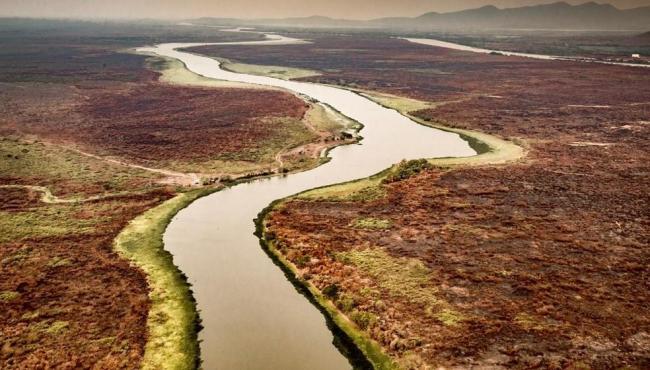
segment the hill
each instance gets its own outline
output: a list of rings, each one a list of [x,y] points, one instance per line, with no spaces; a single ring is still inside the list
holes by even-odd
[[[621,10],[609,4],[601,4],[590,2],[578,5],[571,5],[565,2],[513,8],[500,8],[490,5],[478,8],[455,12],[445,13],[429,12],[416,17],[389,17],[366,21],[339,19],[317,16],[293,18],[244,20],[216,18],[202,18],[193,22],[203,24],[234,25],[258,25],[304,27],[329,27],[333,28],[350,27],[427,30],[452,29],[531,29],[596,30],[646,30],[650,21],[650,6]]]

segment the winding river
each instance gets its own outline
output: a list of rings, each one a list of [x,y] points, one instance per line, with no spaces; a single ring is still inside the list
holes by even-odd
[[[394,110],[388,109],[353,92],[329,86],[235,73],[222,70],[217,60],[177,50],[192,46],[220,44],[173,43],[138,49],[182,61],[189,70],[209,78],[279,87],[307,96],[326,104],[364,125],[361,143],[338,147],[329,152],[332,161],[306,172],[251,181],[220,191],[196,201],[176,215],[164,234],[165,248],[173,254],[175,264],[187,275],[195,296],[204,328],[199,335],[204,369],[241,369],[326,370],[349,369],[353,366],[334,344],[335,339],[320,311],[301,295],[284,274],[263,251],[256,236],[253,219],[273,201],[308,189],[365,177],[376,173],[403,159],[476,155],[475,151],[456,134],[433,129],[417,124]],[[276,35],[268,35],[265,41],[235,43],[243,45],[269,45],[303,42]]]

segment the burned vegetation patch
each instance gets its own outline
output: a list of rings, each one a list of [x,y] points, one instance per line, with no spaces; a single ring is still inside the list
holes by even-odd
[[[582,363],[595,368],[608,368],[609,364],[627,364],[642,368],[647,365],[648,347],[644,340],[650,319],[643,311],[649,297],[643,289],[649,259],[646,204],[650,199],[640,190],[632,193],[610,194],[610,181],[581,183],[582,191],[596,195],[590,200],[564,189],[576,188],[576,178],[569,175],[559,176],[548,170],[522,165],[508,168],[452,171],[428,170],[409,179],[386,185],[386,198],[367,202],[293,200],[270,216],[269,224],[283,253],[301,268],[301,274],[321,289],[335,285],[338,295],[333,300],[353,321],[362,316],[372,317],[372,321],[357,323],[395,356],[409,365],[409,355],[415,353],[423,363],[443,365],[494,364],[519,367],[565,367]],[[367,220],[381,220],[382,227],[361,227]]]
[[[106,368],[131,368],[142,359],[146,337],[146,321],[149,304],[146,278],[143,273],[119,257],[112,249],[113,238],[136,215],[170,197],[172,193],[162,190],[136,195],[126,195],[109,199],[78,203],[41,204],[30,191],[21,190],[0,189],[1,203],[7,205],[0,210],[0,315],[3,319],[0,325],[1,344],[0,355],[0,368],[87,368],[95,366]]]
[[[392,41],[369,39],[357,57],[366,62],[346,65],[354,37],[328,38],[306,46],[297,61],[315,58],[341,71],[313,78],[333,81],[336,73],[343,85],[371,89],[432,102],[434,106],[410,113],[425,121],[489,133],[521,142],[529,150],[526,160],[508,165],[452,168],[430,168],[386,181],[363,180],[289,200],[269,215],[268,224],[280,252],[300,268],[300,275],[322,290],[337,291],[331,301],[405,368],[429,366],[492,366],[496,368],[647,368],[650,364],[650,318],[645,307],[650,299],[647,293],[649,221],[647,185],[650,172],[646,154],[650,136],[650,77],[645,69],[569,62],[539,61],[459,52]],[[391,63],[399,73],[379,73],[378,66]],[[387,44],[402,51],[391,55],[374,46]],[[244,61],[267,56],[241,55]],[[361,191],[377,196],[360,197]]]
[[[209,89],[176,87],[154,84],[131,89],[96,95],[78,108],[84,122],[79,127],[66,130],[69,139],[95,148],[108,154],[141,161],[179,160],[200,161],[240,154],[253,156],[255,152],[261,151],[269,141],[278,140],[302,118],[307,108],[303,101],[289,93],[267,90],[245,89]]]

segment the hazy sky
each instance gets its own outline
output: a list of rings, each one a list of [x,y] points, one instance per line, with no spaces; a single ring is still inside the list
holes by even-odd
[[[302,0],[129,0],[0,0],[0,16],[87,18],[186,18],[207,16],[218,17],[256,18],[263,17],[285,17],[321,15],[343,18],[364,19],[389,16],[414,16],[430,11],[447,12],[491,4],[501,7],[510,7],[553,2],[558,0],[320,0],[314,1]],[[620,8],[626,8],[650,5],[650,0],[602,0],[598,2],[608,2]],[[587,0],[568,0],[567,2],[578,4]]]

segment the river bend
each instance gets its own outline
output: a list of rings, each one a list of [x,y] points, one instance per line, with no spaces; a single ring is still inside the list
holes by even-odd
[[[334,339],[321,312],[302,296],[262,249],[256,236],[253,219],[273,201],[308,189],[365,177],[376,173],[403,159],[471,156],[477,153],[456,134],[425,127],[396,112],[348,90],[317,84],[235,73],[222,70],[218,60],[177,50],[186,47],[219,44],[171,43],[138,49],[182,61],[189,70],[210,78],[278,87],[308,96],[328,105],[364,125],[361,143],[337,147],[329,152],[331,161],[311,170],[282,177],[278,176],[246,182],[197,200],[174,217],[164,234],[164,246],[174,257],[174,262],[187,276],[192,286],[204,328],[199,334],[204,369],[239,369],[327,370],[348,369],[352,366],[333,344]],[[265,41],[230,43],[223,44],[258,45],[259,53],[273,45],[304,42],[276,35],[268,35]]]

